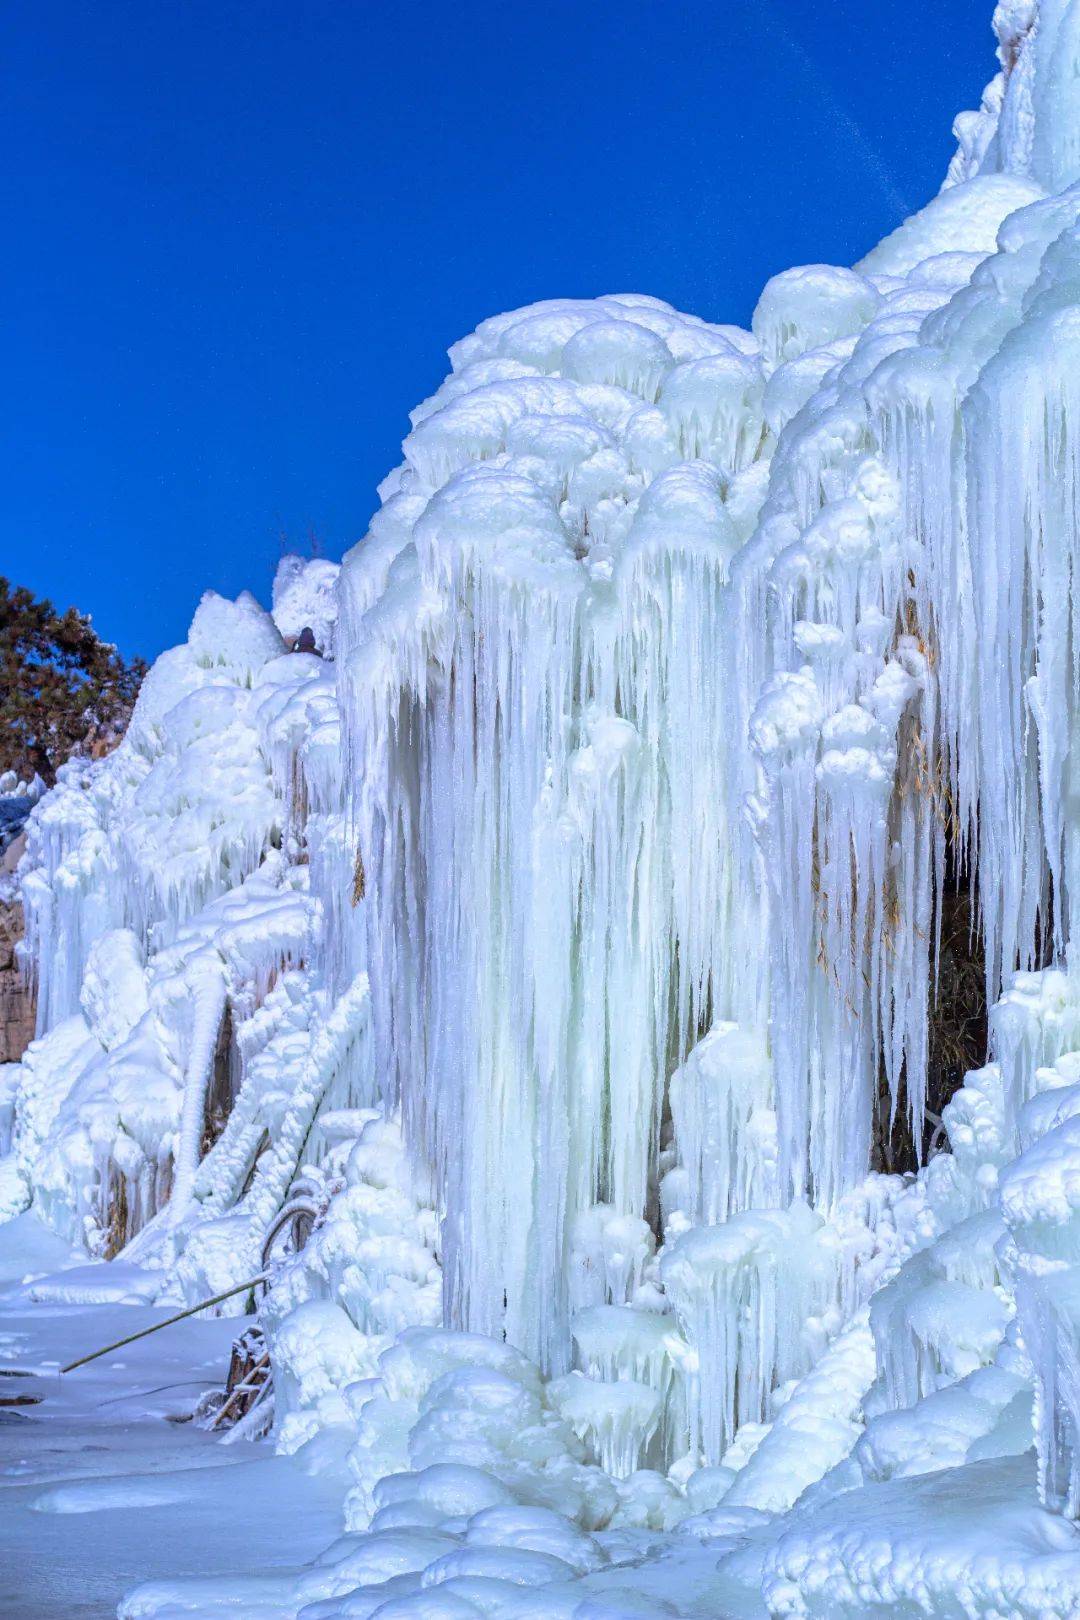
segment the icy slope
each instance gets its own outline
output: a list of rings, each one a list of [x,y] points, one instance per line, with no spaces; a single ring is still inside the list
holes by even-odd
[[[261,1308],[274,1392],[252,1415],[309,1468],[349,1451],[346,1537],[301,1576],[141,1588],[122,1612],[406,1617],[778,1614],[1080,1614],[1080,1200],[1080,982],[1070,956],[1079,855],[1075,793],[1080,255],[1080,0],[998,6],[1000,76],[957,127],[961,146],[941,194],[852,268],[801,266],[768,283],[748,331],[708,324],[641,295],[553,301],[491,319],[452,349],[449,378],[418,410],[369,532],[341,566],[285,561],[273,610],[206,599],[186,645],[154,666],[122,749],[65,780],[34,809],[22,876],[42,1008],[42,1036],[6,1083],[12,1152],[0,1167],[2,1197],[98,1255],[122,1254],[141,1295],[196,1301],[271,1271]],[[985,954],[991,1051],[925,1131],[928,1052],[945,884],[969,875]],[[869,1169],[894,1114],[940,1151],[901,1177]],[[43,1302],[77,1286],[64,1276],[32,1285]],[[312,1226],[304,1247],[279,1236],[298,1214]],[[93,1268],[76,1282],[86,1299],[111,1275]]]

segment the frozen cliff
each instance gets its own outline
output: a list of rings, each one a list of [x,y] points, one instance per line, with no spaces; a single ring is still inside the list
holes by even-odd
[[[616,1616],[1077,1616],[1080,1604],[1080,968],[1074,967],[1080,834],[1080,0],[1010,0],[995,12],[1000,73],[956,127],[959,146],[941,193],[852,267],[800,266],[767,283],[748,330],[709,324],[643,295],[553,301],[490,319],[451,349],[451,375],[418,409],[368,535],[340,565],[285,559],[272,608],[205,597],[187,639],[149,672],[125,742],[105,761],[72,764],[31,813],[20,876],[40,1037],[0,1082],[0,1215],[32,1210],[86,1254],[138,1268],[140,1296],[192,1304],[268,1273],[259,1315],[273,1377],[246,1423],[316,1467],[331,1436],[350,1452],[344,1538],[303,1575],[141,1588],[122,1613],[614,1620]],[[926,1105],[945,895],[968,886],[984,961],[990,1049],[937,1116]],[[870,1168],[897,1120],[913,1146],[903,1174]],[[78,1268],[87,1298],[111,1275]]]

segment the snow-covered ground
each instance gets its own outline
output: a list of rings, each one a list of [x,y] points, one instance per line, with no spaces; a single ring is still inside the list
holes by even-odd
[[[185,643],[156,661],[122,743],[105,761],[73,761],[30,813],[20,878],[40,1037],[0,1078],[0,1226],[20,1268],[60,1273],[4,1299],[5,1358],[52,1364],[155,1312],[227,1294],[222,1310],[67,1377],[0,1427],[0,1436],[35,1435],[3,1535],[35,1549],[32,1581],[78,1580],[80,1524],[101,1524],[84,1578],[127,1619],[508,1620],[1080,1616],[1080,976],[1075,954],[1080,868],[1080,0],[1010,0],[995,12],[1001,72],[957,129],[960,146],[941,193],[853,267],[801,266],[769,281],[748,330],[708,323],[641,294],[552,301],[492,318],[451,349],[451,374],[419,408],[368,534],[340,565],[285,558],[270,607],[206,595]],[[966,862],[985,956],[991,1049],[936,1118],[924,1112],[945,878]],[[220,1383],[254,1288],[271,1379],[227,1436],[166,1422]],[[892,1110],[935,1150],[901,1176],[868,1168]]]
[[[217,1445],[212,1435],[176,1418],[188,1416],[199,1392],[220,1382],[233,1331],[229,1321],[190,1319],[62,1377],[60,1366],[167,1316],[160,1307],[128,1302],[72,1304],[63,1297],[83,1286],[90,1293],[138,1296],[147,1286],[135,1268],[88,1269],[28,1213],[0,1228],[0,1471],[0,1613],[10,1620],[103,1620],[114,1615],[124,1592],[147,1578],[274,1569],[312,1558],[334,1538],[339,1526],[343,1478],[330,1470],[313,1477],[263,1445]],[[22,1278],[38,1272],[46,1299],[33,1299]]]

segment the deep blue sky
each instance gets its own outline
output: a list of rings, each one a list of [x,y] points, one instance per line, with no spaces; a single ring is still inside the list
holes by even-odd
[[[333,557],[364,532],[380,477],[396,462],[409,408],[440,382],[446,346],[488,314],[547,296],[641,290],[712,319],[747,322],[763,280],[794,262],[850,262],[937,188],[951,151],[951,117],[976,101],[993,68],[989,0],[542,0],[91,0],[16,0],[5,8],[0,78],[5,246],[0,267],[5,369],[0,458],[0,572],[91,613],[102,635],[148,657],[182,637],[203,588],[267,595],[282,536],[301,549],[313,531]]]

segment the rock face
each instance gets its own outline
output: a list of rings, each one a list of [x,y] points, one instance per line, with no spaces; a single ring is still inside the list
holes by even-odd
[[[25,835],[19,835],[0,859],[0,1063],[18,1062],[35,1034],[35,1004],[33,990],[20,971],[16,950],[24,929],[22,907],[18,899],[5,899],[8,886],[3,881],[12,874],[25,845]]]

